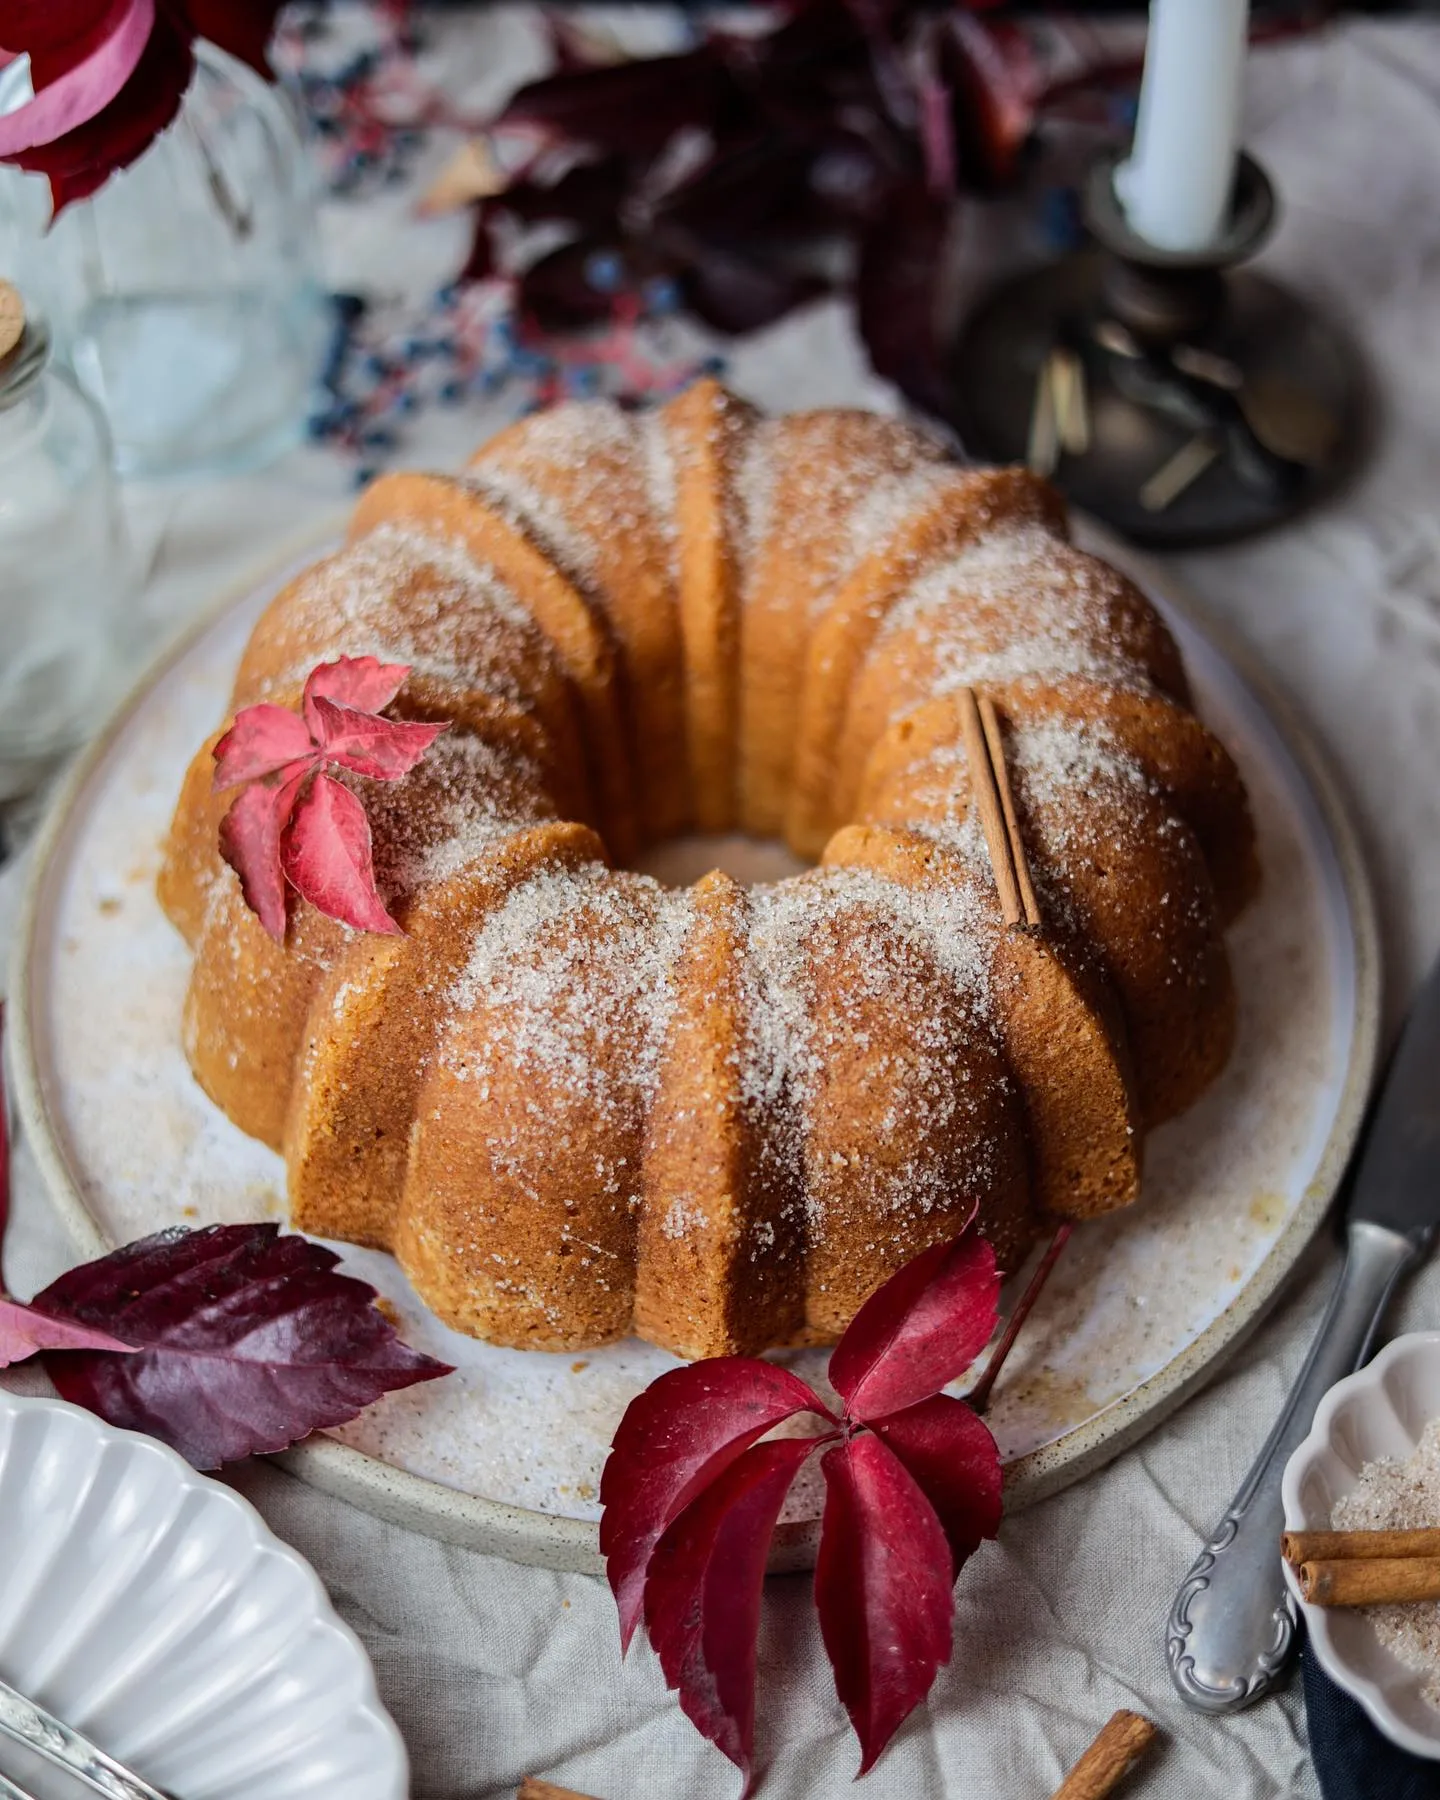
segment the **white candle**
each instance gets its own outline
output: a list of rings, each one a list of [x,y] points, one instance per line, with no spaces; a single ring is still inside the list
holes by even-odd
[[[1115,173],[1116,190],[1131,229],[1148,243],[1167,251],[1203,252],[1219,238],[1229,214],[1239,142],[1244,64],[1248,21],[1248,0],[1152,0],[1135,138],[1130,159]]]

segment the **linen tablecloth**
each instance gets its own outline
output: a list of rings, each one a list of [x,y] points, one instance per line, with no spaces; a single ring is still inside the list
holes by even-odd
[[[1353,332],[1370,362],[1378,412],[1375,453],[1349,491],[1308,520],[1253,544],[1175,559],[1176,570],[1262,658],[1328,748],[1356,805],[1380,902],[1386,958],[1387,1024],[1392,1028],[1440,940],[1440,25],[1357,23],[1251,57],[1247,139],[1279,183],[1285,216],[1264,264],[1310,293]],[[1234,1720],[1189,1714],[1172,1695],[1163,1658],[1163,1623],[1179,1579],[1255,1453],[1295,1372],[1338,1263],[1330,1233],[1314,1245],[1268,1323],[1206,1392],[1106,1471],[1009,1521],[958,1585],[955,1659],[861,1790],[869,1800],[938,1800],[942,1793],[1017,1800],[1046,1797],[1113,1708],[1132,1706],[1161,1721],[1168,1739],[1133,1785],[1138,1800],[1244,1800],[1317,1794],[1298,1687]],[[612,1601],[601,1581],[517,1567],[389,1527],[260,1464],[231,1479],[313,1564],[375,1661],[381,1693],[411,1747],[415,1800],[473,1800],[510,1793],[532,1771],[609,1800],[733,1794],[736,1776],[683,1719],[644,1646],[620,1665]],[[135,536],[151,568],[143,608],[153,637],[176,627],[254,559],[257,547],[345,502],[350,477],[328,453],[308,449],[255,477],[130,495]],[[760,1667],[760,1742],[770,1800],[848,1792],[856,1749],[832,1689],[803,1577],[768,1584]],[[737,348],[729,372],[737,389],[770,406],[894,402],[869,376],[841,309],[826,303]],[[438,282],[459,258],[463,221],[412,226],[400,196],[364,214],[327,209],[328,246],[347,286],[386,288],[396,267],[386,221],[408,231],[407,280]],[[446,20],[433,52],[482,104],[544,62],[533,18],[502,8],[475,21]],[[24,1296],[73,1259],[22,1144],[6,1273]],[[506,415],[504,403],[422,418],[406,451],[417,463],[450,464]],[[1395,1330],[1440,1322],[1440,1267],[1408,1283],[1389,1320]],[[0,871],[0,950],[9,943],[25,858]]]

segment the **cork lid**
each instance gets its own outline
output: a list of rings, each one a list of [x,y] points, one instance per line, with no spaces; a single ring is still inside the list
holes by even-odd
[[[0,367],[4,366],[17,351],[25,334],[26,318],[24,302],[19,290],[10,282],[0,279]]]

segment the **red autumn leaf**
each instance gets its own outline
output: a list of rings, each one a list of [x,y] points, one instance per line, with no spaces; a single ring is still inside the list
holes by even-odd
[[[754,1359],[726,1356],[667,1371],[631,1402],[618,1428],[602,1476],[600,1546],[619,1611],[622,1647],[627,1649],[643,1611],[643,1589],[652,1552],[669,1524],[693,1498],[727,1469],[766,1432],[788,1418],[809,1411],[832,1416],[811,1389],[786,1369]]]
[[[1001,1465],[998,1448],[987,1426],[964,1400],[941,1394],[921,1401],[897,1413],[869,1421],[870,1427],[899,1459],[934,1508],[951,1548],[953,1577],[984,1540],[996,1537],[1003,1510]]]
[[[91,1350],[130,1354],[133,1347],[104,1332],[64,1320],[51,1318],[22,1304],[0,1296],[0,1368],[23,1361],[39,1352],[49,1350]]]
[[[821,1464],[828,1488],[815,1576],[815,1594],[823,1640],[834,1672],[837,1691],[861,1743],[860,1775],[867,1772],[905,1718],[926,1695],[951,1651],[953,1606],[950,1550],[935,1510],[895,1454],[877,1437],[866,1432],[826,1452]]]
[[[308,791],[295,805],[281,840],[280,863],[286,877],[317,910],[356,929],[383,934],[399,935],[400,927],[386,910],[375,886],[371,832],[364,809],[357,797],[333,778],[322,774],[313,779]]]
[[[388,781],[397,780],[416,765],[446,725],[393,721],[334,703],[323,696],[315,696],[312,703],[325,759],[369,778]]]
[[[254,781],[303,763],[307,768],[318,763],[319,753],[305,720],[291,710],[265,702],[243,709],[212,751],[216,765],[213,784],[215,793]]]
[[[336,1254],[270,1223],[165,1231],[65,1274],[32,1301],[31,1308],[51,1321],[113,1333],[134,1351],[122,1356],[99,1350],[47,1350],[44,1366],[62,1395],[121,1427],[148,1432],[173,1446],[197,1467],[209,1468],[252,1453],[278,1451],[321,1429],[345,1422],[386,1392],[446,1374],[448,1368],[403,1344],[366,1284],[335,1272]]]
[[[269,934],[278,941],[284,940],[286,924],[285,886],[281,860],[282,835],[291,816],[305,773],[276,786],[257,783],[247,787],[229,808],[219,826],[219,846],[222,857],[239,877],[244,899]]]
[[[323,743],[323,730],[314,709],[314,702],[322,697],[338,705],[377,714],[395,698],[410,670],[410,665],[388,665],[371,656],[343,657],[318,665],[312,670],[305,683],[302,704],[305,720],[317,744]]]
[[[750,1447],[697,1494],[665,1531],[654,1551],[645,1588],[646,1623],[669,1686],[678,1690],[685,1715],[746,1775],[744,1793],[749,1792],[754,1730],[756,1656],[761,1598],[769,1544],[787,1492],[814,1445],[813,1438],[775,1440]]]
[[[838,1344],[828,1364],[830,1379],[854,1419],[868,1421],[898,1411],[932,1395],[966,1371],[989,1340],[997,1324],[999,1282],[992,1248],[979,1234],[971,1233],[929,1249],[901,1268],[860,1309]]]

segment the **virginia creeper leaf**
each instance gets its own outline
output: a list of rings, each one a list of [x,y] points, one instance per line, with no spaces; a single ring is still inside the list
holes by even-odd
[[[32,1308],[0,1296],[0,1368],[20,1362],[44,1350],[94,1350],[130,1354],[133,1347],[102,1331],[61,1319],[50,1318]]]
[[[756,1657],[761,1599],[768,1549],[785,1496],[815,1443],[811,1438],[755,1443],[713,1479],[674,1519],[656,1545],[645,1587],[646,1624],[669,1685],[678,1690],[681,1707],[700,1731],[744,1772],[749,1792],[754,1730]]]
[[[866,1301],[846,1330],[830,1359],[829,1377],[854,1419],[868,1421],[897,1411],[934,1394],[966,1370],[988,1341],[997,1324],[999,1283],[993,1250],[984,1238],[970,1231],[955,1240],[933,1246],[906,1264]]]
[[[311,702],[325,759],[372,779],[395,781],[414,767],[446,725],[393,721],[335,703],[322,695],[315,695]]]
[[[618,1428],[602,1475],[600,1545],[619,1612],[622,1646],[627,1649],[644,1610],[643,1589],[653,1550],[675,1515],[765,1433],[783,1420],[808,1411],[831,1416],[809,1386],[781,1367],[746,1357],[709,1359],[666,1372],[631,1402]]]
[[[893,1414],[870,1421],[870,1426],[907,1469],[934,1508],[950,1546],[954,1576],[983,1540],[996,1537],[1003,1510],[1001,1464],[997,1444],[986,1425],[965,1401],[941,1393]]]
[[[213,786],[218,793],[289,769],[300,762],[308,767],[318,761],[316,748],[305,720],[291,710],[266,702],[242,709],[214,748],[213,755],[216,765]]]
[[[365,712],[378,713],[393,700],[409,673],[411,665],[386,665],[373,656],[343,657],[317,665],[306,679],[302,701],[304,718],[317,743],[324,744],[323,733],[313,703],[322,697],[338,705]]]
[[[381,934],[399,934],[400,928],[384,907],[375,885],[370,825],[359,799],[335,779],[322,774],[314,779],[308,791],[295,806],[281,841],[280,860],[284,873],[302,896],[321,912],[352,927]]]
[[[837,1691],[861,1743],[860,1775],[866,1773],[909,1713],[927,1696],[937,1672],[951,1654],[953,1613],[951,1553],[935,1510],[900,1461],[879,1438],[866,1432],[826,1452],[821,1461],[827,1489],[815,1578],[815,1593],[823,1641],[834,1672]]]
[[[53,1322],[114,1333],[133,1353],[121,1356],[102,1350],[48,1350],[44,1365],[62,1396],[125,1428],[145,1431],[169,1443],[198,1467],[209,1468],[252,1453],[278,1451],[319,1429],[346,1422],[384,1393],[448,1373],[447,1367],[407,1347],[377,1307],[373,1288],[335,1272],[336,1254],[297,1235],[281,1234],[273,1223],[165,1231],[64,1274],[32,1301],[31,1308]]]
[[[219,846],[222,857],[239,877],[244,899],[271,937],[283,942],[286,926],[285,888],[281,863],[281,840],[305,776],[303,772],[275,786],[257,782],[244,788],[231,805],[219,827]]]

